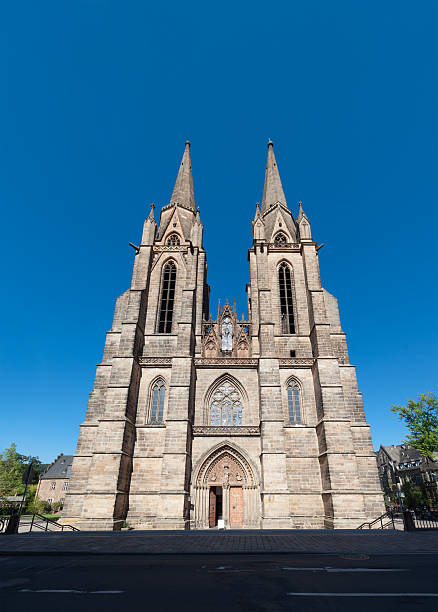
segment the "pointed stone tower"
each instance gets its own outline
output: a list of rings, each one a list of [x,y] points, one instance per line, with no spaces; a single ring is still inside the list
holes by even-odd
[[[102,363],[98,365],[94,387],[91,393],[85,420],[82,425],[63,515],[65,520],[77,523],[81,529],[120,529],[124,520],[154,528],[186,528],[189,520],[188,494],[190,471],[190,432],[193,409],[193,362],[196,344],[200,345],[203,315],[206,295],[206,263],[202,240],[202,224],[195,205],[189,143],[187,141],[170,203],[162,209],[158,229],[154,217],[154,206],[144,224],[142,240],[135,256],[131,287],[117,299],[112,329],[108,332]]]
[[[108,332],[102,361],[99,365],[73,463],[63,520],[82,529],[120,529],[126,519],[133,527],[147,529],[203,529],[216,526],[248,528],[354,528],[384,512],[373,449],[353,366],[349,362],[345,335],[341,328],[336,298],[321,287],[317,245],[312,238],[310,222],[300,202],[296,221],[288,208],[272,145],[269,141],[262,204],[257,206],[253,224],[253,245],[249,251],[248,318],[238,318],[234,301],[219,302],[215,321],[210,313],[202,223],[195,202],[189,145],[187,141],[169,204],[162,208],[157,228],[153,204],[144,225],[141,243],[136,249],[131,287],[117,299],[112,329]]]
[[[377,516],[384,511],[370,434],[356,380],[355,369],[349,362],[346,340],[340,324],[337,299],[321,287],[317,244],[312,241],[310,223],[300,204],[296,223],[287,206],[271,140],[268,144],[267,162],[261,211],[257,210],[253,225],[254,246],[249,252],[251,281],[248,291],[250,315],[252,326],[252,354],[259,357],[262,488],[263,525],[272,528],[285,526],[343,528],[358,526],[362,517]]]

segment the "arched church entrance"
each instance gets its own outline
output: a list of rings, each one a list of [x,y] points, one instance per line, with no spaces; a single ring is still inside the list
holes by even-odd
[[[260,524],[260,500],[259,483],[255,476],[255,471],[246,458],[235,448],[228,444],[224,444],[210,452],[208,456],[201,461],[194,475],[194,492],[195,528],[202,529],[219,527],[232,528],[258,528]]]

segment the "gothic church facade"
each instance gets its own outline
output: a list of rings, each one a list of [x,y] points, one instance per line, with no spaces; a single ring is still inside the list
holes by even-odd
[[[318,259],[319,246],[312,239],[310,223],[300,204],[296,220],[288,208],[272,146],[269,141],[263,196],[252,223],[253,243],[249,251],[250,281],[247,286],[248,320],[239,319],[234,305],[220,303],[214,320],[210,313],[203,231],[199,210],[195,206],[190,150],[187,142],[169,205],[163,207],[157,226],[153,204],[136,251],[131,287],[117,299],[112,327],[107,334],[103,358],[98,367],[74,460],[62,519],[83,529],[119,530],[125,521],[137,529],[278,528],[354,528],[384,512],[374,453],[353,365],[349,361],[345,334],[341,329],[337,299],[321,286]]]

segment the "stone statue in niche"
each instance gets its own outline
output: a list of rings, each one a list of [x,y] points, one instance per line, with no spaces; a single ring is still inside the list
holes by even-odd
[[[233,338],[232,329],[232,323],[229,317],[225,317],[222,324],[222,351],[232,351],[232,336]]]

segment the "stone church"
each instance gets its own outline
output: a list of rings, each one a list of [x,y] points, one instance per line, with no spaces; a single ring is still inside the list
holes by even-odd
[[[312,239],[310,222],[300,203],[296,220],[287,205],[272,145],[269,141],[263,195],[252,222],[253,243],[249,250],[248,319],[237,317],[235,305],[225,301],[211,317],[202,221],[195,203],[189,141],[186,145],[169,204],[163,207],[157,224],[152,204],[135,257],[130,288],[117,298],[112,327],[107,333],[102,362],[97,367],[96,377],[74,457],[63,520],[89,530],[119,530],[125,521],[138,529],[279,528],[353,528],[384,513],[375,456],[353,365],[349,362],[346,338],[340,323],[337,299],[321,286],[318,258],[320,246]]]

